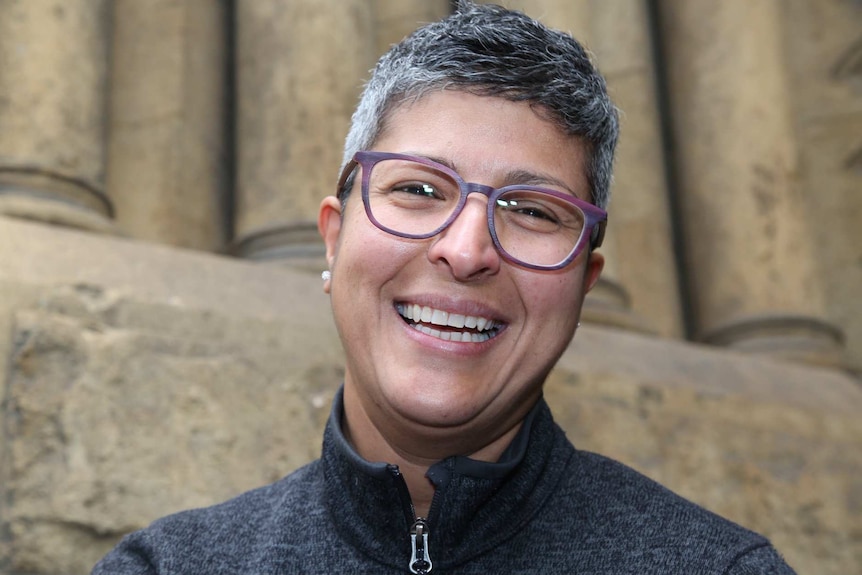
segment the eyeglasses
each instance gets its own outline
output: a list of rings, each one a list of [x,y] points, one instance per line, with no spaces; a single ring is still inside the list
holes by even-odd
[[[558,270],[570,264],[589,242],[593,249],[601,244],[607,219],[605,211],[568,193],[527,185],[512,185],[499,188],[464,181],[453,169],[425,158],[395,153],[359,151],[345,167],[338,185],[340,197],[351,184],[356,167],[361,166],[361,192],[367,218],[379,229],[399,237],[411,239],[426,239],[441,233],[459,216],[470,193],[480,193],[488,198],[487,221],[492,240],[501,256],[517,265],[536,270]]]

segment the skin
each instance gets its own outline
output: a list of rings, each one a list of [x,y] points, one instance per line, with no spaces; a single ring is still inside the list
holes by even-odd
[[[541,396],[543,381],[574,335],[584,297],[598,279],[604,262],[601,254],[583,252],[565,269],[543,273],[519,267],[499,257],[487,228],[486,197],[472,193],[457,220],[439,235],[425,240],[406,240],[379,230],[365,216],[358,179],[343,211],[334,195],[322,200],[318,223],[333,276],[323,287],[330,294],[336,324],[346,352],[344,400],[346,433],[357,451],[368,460],[395,463],[402,469],[418,516],[426,515],[434,487],[424,475],[430,465],[455,453],[487,461],[496,461],[519,429],[525,415]],[[384,130],[371,149],[427,156],[452,166],[465,180],[500,187],[519,182],[512,177],[520,171],[536,175],[532,183],[590,199],[584,167],[585,145],[537,114],[528,104],[448,90],[433,93],[391,112]],[[483,343],[445,341],[416,331],[395,311],[397,302],[409,302],[458,313],[491,318],[505,325],[497,336]]]

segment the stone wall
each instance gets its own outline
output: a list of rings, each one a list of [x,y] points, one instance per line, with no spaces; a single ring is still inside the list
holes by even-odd
[[[342,377],[342,354],[318,277],[310,274],[204,254],[19,222],[0,217],[0,339],[3,397],[0,412],[0,574],[82,574],[124,534],[172,511],[214,503],[277,479],[316,456],[330,400]],[[558,419],[577,446],[615,457],[709,508],[770,536],[800,573],[847,574],[862,568],[862,420],[862,390],[855,380],[839,372],[751,357],[740,353],[633,334],[619,329],[584,326],[547,383],[547,398]]]

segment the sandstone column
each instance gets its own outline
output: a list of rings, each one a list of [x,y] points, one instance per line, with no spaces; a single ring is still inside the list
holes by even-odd
[[[603,0],[593,8],[591,48],[608,83],[612,99],[620,110],[621,134],[615,163],[613,191],[609,217],[609,234],[615,241],[616,276],[631,296],[631,309],[659,334],[668,337],[682,337],[684,333],[678,278],[673,246],[670,202],[664,168],[664,162],[649,17],[646,0]]]
[[[323,250],[315,225],[319,203],[325,195],[334,193],[346,133],[363,79],[374,62],[370,4],[363,0],[256,0],[236,2],[238,33],[237,76],[238,117],[236,130],[238,158],[234,254],[251,259],[287,259],[299,265],[321,266]]]
[[[812,222],[818,276],[826,291],[826,313],[846,333],[848,362],[858,373],[862,374],[862,271],[862,143],[862,4],[835,0],[817,2],[790,0],[782,3],[784,14],[785,61],[788,66],[796,132],[800,147],[801,198]]]
[[[806,225],[805,206],[797,188],[797,152],[793,135],[782,51],[778,0],[760,0],[756,2],[714,2],[707,0],[662,0],[660,4],[672,110],[688,275],[699,338],[711,343],[824,363],[837,363],[840,356],[840,332],[822,320],[823,288],[815,273],[811,229]]]
[[[107,187],[116,204],[118,227],[134,237],[186,247],[214,251],[223,247],[225,240],[225,155],[224,134],[226,53],[225,48],[225,2],[221,0],[115,0],[109,161],[107,171]]]
[[[99,231],[110,231],[113,208],[104,190],[105,123],[106,109],[105,104],[110,18],[107,0],[29,0],[0,2],[0,212],[40,221]]]
[[[450,13],[450,0],[373,0],[374,14],[374,31],[376,40],[375,55],[379,56],[386,52],[391,46],[399,41],[423,24],[440,20]]]

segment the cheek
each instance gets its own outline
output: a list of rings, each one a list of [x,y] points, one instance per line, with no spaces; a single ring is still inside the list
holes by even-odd
[[[355,210],[345,216],[333,277],[338,273],[343,281],[340,288],[351,292],[372,290],[378,291],[404,267],[408,261],[415,257],[421,247],[419,243],[401,239],[376,228],[367,218],[362,210]]]
[[[360,273],[362,269],[369,266],[368,260],[373,260],[375,254],[380,250],[375,246],[377,230],[365,216],[361,203],[353,203],[353,197],[348,202],[348,206],[345,212],[338,244],[338,251],[336,260],[339,267],[339,271],[342,275]]]
[[[568,327],[576,324],[580,305],[582,300],[582,285],[579,274],[569,273],[561,276],[544,276],[538,273],[533,277],[533,281],[522,283],[521,292],[525,299],[527,311],[535,319],[539,320],[539,329],[547,328],[558,332],[562,330],[561,336],[569,331]]]

